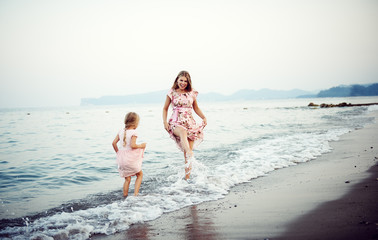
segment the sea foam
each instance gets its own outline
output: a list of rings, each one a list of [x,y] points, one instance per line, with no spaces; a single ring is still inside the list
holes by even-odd
[[[7,151],[2,153],[4,179],[10,179],[2,182],[5,193],[2,197],[2,209],[12,210],[9,206],[18,206],[12,199],[28,200],[18,197],[17,177],[14,173],[15,169],[22,175],[30,170],[42,172],[44,175],[26,182],[25,194],[41,199],[47,198],[55,192],[49,189],[53,187],[58,192],[62,191],[66,196],[83,190],[93,189],[104,193],[100,195],[90,195],[37,214],[27,214],[17,219],[3,219],[0,231],[0,238],[25,239],[86,239],[95,234],[109,235],[126,230],[133,224],[153,220],[165,213],[174,211],[191,205],[223,198],[233,186],[264,176],[277,169],[284,168],[316,159],[319,156],[332,150],[329,143],[337,140],[342,135],[372,121],[365,112],[378,110],[375,105],[368,108],[329,109],[310,109],[306,107],[297,108],[298,101],[287,107],[272,107],[259,103],[250,103],[253,107],[241,107],[235,103],[206,111],[210,124],[205,130],[205,140],[193,158],[191,177],[188,181],[184,181],[185,167],[182,153],[179,153],[160,125],[155,127],[160,121],[160,106],[152,109],[140,109],[141,121],[140,141],[146,140],[148,144],[143,165],[144,177],[139,197],[122,198],[122,189],[123,179],[118,177],[109,142],[102,140],[111,137],[114,129],[106,129],[101,133],[98,126],[111,126],[107,117],[103,117],[97,108],[93,113],[71,111],[70,115],[50,124],[58,126],[53,131],[61,135],[68,134],[74,129],[71,136],[64,136],[65,141],[59,141],[59,148],[54,148],[55,144],[39,146],[38,141],[33,146],[37,151],[34,158],[22,161],[30,155],[23,152],[11,155],[12,147],[0,142],[0,146]],[[77,131],[80,127],[71,122],[68,128],[69,117],[74,117],[73,121],[88,122],[92,118],[105,120],[100,124],[91,126],[83,125],[84,132],[94,132],[93,139],[83,142],[82,134]],[[20,145],[26,145],[21,133],[13,133]],[[113,117],[122,116],[124,109],[114,109]],[[37,195],[28,194],[28,189],[41,188]],[[232,112],[233,122],[228,118],[222,118],[227,111]],[[58,127],[61,122],[66,123],[63,128]],[[73,147],[69,145],[70,141],[78,145]],[[28,206],[26,202],[21,202],[20,206]],[[34,124],[39,124],[38,119],[34,119]],[[47,114],[54,116],[56,112]],[[2,132],[10,130],[4,128]],[[12,157],[17,159],[11,162]]]

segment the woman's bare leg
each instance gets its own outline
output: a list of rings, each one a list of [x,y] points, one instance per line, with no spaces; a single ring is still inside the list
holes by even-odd
[[[188,140],[189,146],[191,151],[193,151],[194,141],[193,141],[189,139]]]
[[[125,197],[129,196],[128,195],[129,186],[131,181],[131,177],[126,177],[125,180],[123,187],[123,196]]]
[[[184,128],[179,126],[177,127],[176,127],[173,133],[175,134],[173,135],[180,137],[180,143],[182,147],[184,150],[184,154],[188,155],[188,157],[193,155],[192,149],[190,147],[189,142],[187,136],[187,130]]]
[[[187,130],[184,128],[179,126],[177,127],[176,127],[173,133],[177,136],[180,137],[180,141],[181,145],[184,150],[184,152],[185,164],[189,163],[187,159],[191,158],[193,155],[193,141],[187,138]],[[192,169],[191,163],[190,162],[188,166],[185,166],[185,178],[186,180],[190,178],[191,169]]]
[[[137,196],[139,194],[139,190],[142,182],[143,177],[143,173],[142,170],[136,174],[137,180],[136,178],[135,185],[134,196]]]
[[[185,161],[185,180],[187,180],[191,177],[190,176],[192,168],[192,164],[191,161],[188,165],[188,158],[186,154],[187,153],[184,153]],[[193,147],[194,141],[193,141],[189,139],[188,140],[189,147],[192,153]],[[188,157],[192,157],[193,156],[193,152],[191,156]]]

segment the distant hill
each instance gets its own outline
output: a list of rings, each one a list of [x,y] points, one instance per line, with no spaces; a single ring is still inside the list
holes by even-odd
[[[98,98],[82,98],[81,100],[81,104],[82,106],[89,105],[118,105],[134,103],[139,103],[141,104],[146,103],[161,102],[165,100],[165,95],[166,95],[168,91],[166,90],[162,90],[164,91],[159,91],[141,94],[137,94],[121,96],[105,96]]]
[[[311,92],[306,91],[298,89],[288,90],[276,90],[266,89],[263,89],[259,90],[241,90],[229,96],[229,100],[249,100],[270,99],[279,99],[296,98],[302,95],[311,94]]]
[[[357,85],[341,86],[335,87],[325,90],[320,91],[316,96],[317,97],[341,97],[362,96],[378,96],[378,83],[374,83],[376,84],[366,85]]]
[[[245,100],[272,99],[295,98],[301,95],[310,94],[310,92],[305,91],[297,89],[286,91],[275,90],[265,89],[259,90],[241,90],[233,94],[228,96],[213,92],[200,94],[198,98],[202,101],[222,101]],[[135,103],[156,103],[165,101],[165,97],[168,91],[169,90],[163,90],[159,91],[141,94],[137,94],[121,96],[105,96],[98,98],[81,98],[81,106],[90,105],[117,105]]]
[[[269,89],[253,90],[248,90],[246,89],[240,90],[231,95],[223,95],[215,92],[205,93],[201,93],[198,98],[202,101],[224,101],[247,100],[274,99],[301,98],[339,97],[360,96],[378,96],[378,83],[368,85],[359,85],[341,86],[335,87],[315,93],[298,89],[288,90],[273,90]],[[165,101],[165,97],[168,91],[169,90],[163,90],[154,92],[121,96],[105,96],[98,98],[85,98],[81,99],[81,105],[117,105],[138,103],[142,104],[147,103],[157,103]]]

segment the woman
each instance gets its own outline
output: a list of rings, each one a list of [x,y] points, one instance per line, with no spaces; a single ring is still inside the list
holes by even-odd
[[[193,156],[193,148],[203,141],[203,129],[207,124],[206,118],[199,107],[196,99],[198,94],[199,93],[192,88],[191,78],[188,72],[184,71],[181,71],[176,78],[172,87],[168,93],[166,99],[163,109],[163,119],[164,127],[178,146],[184,153],[185,163],[185,178],[186,180],[190,178],[191,167],[190,160]],[[197,125],[192,114],[192,108],[198,116],[202,118],[203,121],[201,125]],[[170,104],[173,106],[173,112],[171,117],[167,123],[167,115]]]

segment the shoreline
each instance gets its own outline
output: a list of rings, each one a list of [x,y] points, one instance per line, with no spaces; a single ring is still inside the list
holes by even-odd
[[[352,186],[352,190],[339,199],[323,203],[310,212],[288,224],[287,231],[275,239],[308,239],[312,236],[321,239],[378,239],[378,207],[377,203],[378,197],[378,165],[374,165],[368,170],[369,176],[361,182]]]
[[[329,143],[333,149],[330,153],[324,154],[311,161],[271,172],[267,175],[233,187],[224,198],[191,206],[172,212],[164,214],[156,220],[132,225],[127,231],[111,235],[94,235],[91,239],[117,240],[122,239],[358,239],[378,239],[378,206],[375,201],[378,197],[378,142],[376,136],[378,132],[378,111],[370,113],[375,118],[375,122],[364,127],[343,135],[338,141]]]

